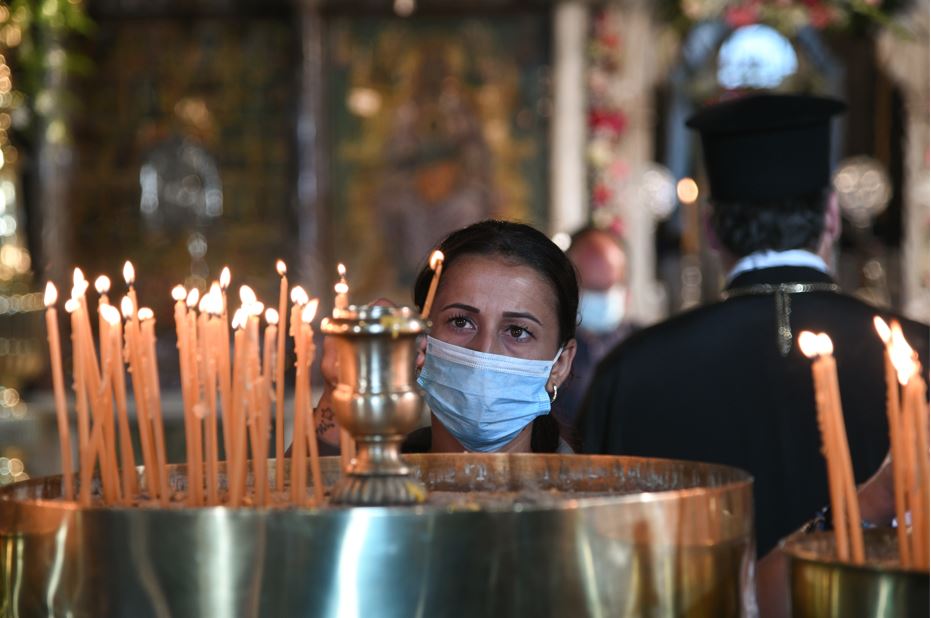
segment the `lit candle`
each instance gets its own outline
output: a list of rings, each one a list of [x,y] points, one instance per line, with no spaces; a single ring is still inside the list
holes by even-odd
[[[252,456],[255,504],[263,504],[267,497],[267,464],[264,460],[262,454],[264,450],[262,442],[261,412],[262,386],[259,351],[259,320],[264,309],[262,302],[254,301],[247,305],[247,358],[246,403],[248,411],[246,415]]]
[[[260,423],[262,432],[261,441],[263,448],[262,460],[268,465],[269,438],[270,426],[270,410],[271,406],[273,377],[277,372],[276,350],[278,335],[278,326],[279,316],[278,311],[269,307],[265,312],[266,325],[263,352],[263,359],[262,402]],[[279,473],[278,468],[279,464],[283,465],[283,459],[277,459],[277,436],[276,434],[276,489],[278,482],[283,482],[283,470]],[[262,505],[268,505],[268,496]]]
[[[905,464],[905,488],[906,500],[911,516],[911,542],[910,555],[913,567],[924,569],[928,568],[929,557],[928,552],[929,537],[928,524],[929,511],[928,504],[928,449],[926,387],[915,352],[908,344],[898,322],[892,322],[891,327],[891,342],[890,353],[896,370],[899,383],[904,386],[900,431]]]
[[[291,323],[292,333],[295,343],[296,362],[294,408],[293,436],[291,451],[291,498],[293,506],[304,507],[306,499],[306,402],[309,397],[309,382],[307,374],[307,331],[302,320],[302,306],[296,303],[292,308]],[[292,294],[292,301],[296,296]],[[297,299],[302,299],[299,294]]]
[[[118,499],[118,477],[116,471],[116,460],[113,441],[112,402],[109,397],[108,380],[102,378],[102,372],[97,363],[96,346],[90,324],[89,312],[85,295],[88,288],[88,284],[80,268],[75,268],[73,277],[72,300],[77,301],[78,307],[73,313],[77,318],[79,353],[82,357],[82,368],[83,378],[87,383],[87,396],[93,418],[91,426],[91,434],[95,424],[101,423],[101,437],[97,440],[91,440],[93,448],[99,449],[101,480],[105,503],[112,503]]]
[[[92,475],[91,462],[87,462],[90,451],[90,425],[86,387],[84,376],[84,364],[80,338],[80,319],[77,313],[81,304],[72,297],[65,304],[66,311],[70,314],[71,322],[72,351],[73,359],[73,387],[75,391],[78,426],[78,436],[79,444],[78,451],[80,482],[79,491],[79,502],[86,507],[90,504],[90,487]]]
[[[276,489],[280,492],[284,492],[284,455],[285,451],[284,440],[284,406],[285,370],[285,351],[286,329],[283,327],[278,329],[275,380],[275,400],[276,410],[275,425]],[[277,271],[280,276],[279,301],[276,319],[282,319],[286,316],[288,295],[287,267],[284,261],[278,260],[276,267]]]
[[[245,376],[245,312],[241,308],[234,313],[232,325],[234,332],[234,354],[233,371],[236,379],[233,381],[232,412],[231,416],[233,420],[231,435],[233,444],[233,452],[230,458],[231,473],[228,472],[229,482],[229,506],[237,506],[241,504],[244,490],[245,474],[245,460],[246,440],[244,428],[241,424]]]
[[[217,399],[217,370],[216,355],[207,351],[216,345],[216,335],[219,318],[215,310],[219,309],[208,294],[202,301],[202,310],[198,320],[198,330],[200,334],[202,363],[201,370],[205,377],[204,383],[206,403],[206,415],[205,438],[207,482],[207,504],[212,505],[218,504],[219,474]]]
[[[146,390],[145,372],[141,358],[142,354],[140,338],[138,327],[138,318],[135,306],[130,296],[124,296],[121,302],[121,312],[126,321],[124,329],[132,382],[143,461],[145,486],[151,498],[158,498],[158,486],[157,459],[155,454],[154,443],[151,434],[152,428],[147,411],[148,401]]]
[[[123,368],[122,345],[122,324],[120,318],[120,313],[115,307],[109,306],[104,312],[104,317],[109,325],[111,352],[111,357],[114,361],[111,365],[111,375],[117,412],[117,419],[119,432],[123,498],[126,504],[131,504],[137,491],[136,482],[136,465],[127,410],[127,401]]]
[[[96,278],[94,285],[98,295],[98,312],[99,336],[101,356],[101,367],[105,364],[104,356],[110,353],[109,348],[107,332],[107,323],[99,311],[100,307],[109,304],[108,294],[111,284],[110,279],[105,275],[101,275]]]
[[[903,566],[909,567],[912,563],[906,523],[906,484],[907,472],[904,457],[903,433],[901,425],[901,413],[899,384],[891,353],[891,332],[888,324],[877,315],[874,319],[874,326],[879,336],[885,345],[884,355],[885,375],[887,390],[887,415],[890,439],[890,452],[892,460],[894,497],[896,511],[897,533],[900,561]]]
[[[336,294],[335,299],[335,308],[341,310],[347,309],[349,304],[348,297],[349,288],[346,278],[346,268],[343,263],[339,263],[337,269],[339,277],[339,281],[334,285],[334,290]]]
[[[102,366],[99,380],[94,386],[96,393],[95,418],[103,424],[103,435],[99,444],[101,451],[101,469],[104,481],[104,492],[106,503],[122,502],[122,492],[118,469],[116,450],[116,431],[114,422],[112,378],[112,368],[114,361],[119,362],[118,356],[114,358],[109,323],[104,315],[117,310],[108,304],[103,304],[98,307],[101,325],[101,345],[100,354]]]
[[[189,332],[187,307],[185,301],[189,294],[182,285],[177,285],[172,289],[171,294],[174,301],[174,315],[181,382],[185,439],[185,450],[187,466],[188,486],[187,498],[189,506],[195,506],[194,495],[192,488],[192,481],[191,466],[194,460],[192,415],[193,407],[188,360]]]
[[[316,298],[309,301],[302,310],[301,316],[305,333],[304,337],[306,370],[307,374],[307,394],[306,399],[303,403],[305,407],[305,419],[304,430],[306,434],[308,443],[315,504],[319,506],[323,504],[324,495],[323,490],[323,485],[316,434],[312,428],[313,413],[311,373],[310,369],[315,355],[315,347],[313,343],[313,329],[311,325],[317,311],[319,302]]]
[[[136,292],[134,288],[135,276],[135,272],[133,264],[127,260],[124,264],[122,272],[125,282],[128,287],[127,294],[131,302],[134,309],[133,314],[129,317],[133,325],[134,337],[138,334],[139,330],[138,319],[135,312],[135,308],[139,306]]]
[[[62,466],[62,477],[63,495],[66,500],[73,500],[74,496],[73,483],[73,469],[70,439],[70,432],[65,393],[57,312],[55,305],[57,298],[57,291],[53,283],[47,282],[45,293],[46,318],[53,386],[59,437]]]
[[[198,333],[198,323],[197,308],[201,298],[197,287],[188,291],[185,303],[188,313],[186,325],[187,333],[186,339],[187,343],[186,363],[190,393],[188,425],[190,430],[190,455],[188,461],[188,473],[189,477],[188,498],[190,504],[203,505],[203,493],[204,487],[202,470],[203,462],[202,420],[206,414],[206,410],[201,401],[203,374],[200,369],[200,361],[203,333]]]
[[[433,275],[421,313],[422,318],[426,319],[430,313],[442,272],[444,260],[444,255],[440,250],[435,250],[431,255],[429,263],[430,267],[433,271]]]
[[[845,561],[852,557],[854,563],[861,564],[864,560],[864,549],[860,515],[842,412],[836,366],[833,355],[833,344],[828,336],[823,333],[816,335],[807,330],[799,334],[799,346],[806,357],[815,359],[812,368],[819,419],[829,474],[829,486],[838,556],[840,560]]]
[[[153,426],[155,446],[156,463],[158,467],[159,497],[162,505],[167,505],[171,496],[169,488],[169,482],[161,406],[160,383],[157,365],[157,361],[154,312],[145,306],[139,310],[138,316],[141,323],[143,347],[143,363],[146,368],[149,404],[147,411]]]
[[[229,338],[229,326],[224,285],[228,287],[230,278],[229,269],[225,267],[221,275],[221,282],[211,286],[210,292],[212,309],[218,316],[215,327],[216,344],[213,351],[217,368],[220,392],[225,452],[226,460],[230,462],[234,448],[234,444],[231,438],[235,420],[233,413]]]

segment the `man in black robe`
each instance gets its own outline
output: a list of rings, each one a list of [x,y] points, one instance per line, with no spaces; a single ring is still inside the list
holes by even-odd
[[[714,462],[745,469],[753,475],[758,555],[766,554],[781,538],[795,530],[829,502],[828,485],[817,422],[810,361],[800,353],[796,340],[802,329],[828,333],[833,340],[846,425],[856,481],[863,482],[879,468],[888,450],[883,347],[873,327],[874,315],[899,320],[927,370],[928,327],[878,309],[840,292],[826,267],[841,230],[837,204],[828,191],[830,119],[845,108],[839,101],[803,96],[757,95],[708,107],[689,120],[688,126],[700,132],[710,188],[709,234],[729,274],[721,301],[686,313],[635,334],[619,345],[599,366],[587,396],[579,426],[584,451]]]

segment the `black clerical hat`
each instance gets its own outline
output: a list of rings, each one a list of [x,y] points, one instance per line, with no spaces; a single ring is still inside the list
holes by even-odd
[[[830,118],[847,108],[842,102],[834,99],[797,95],[762,94],[749,96],[707,107],[689,118],[685,125],[700,132],[712,200],[724,201],[747,201],[774,200],[816,194],[828,186],[830,177]]]

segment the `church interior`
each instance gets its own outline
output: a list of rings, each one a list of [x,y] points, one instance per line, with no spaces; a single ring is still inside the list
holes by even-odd
[[[897,597],[841,602],[871,587],[820,571],[837,561],[792,563],[791,610],[769,614],[752,545],[734,551],[733,530],[752,536],[750,473],[709,463],[681,468],[665,453],[588,451],[566,438],[569,455],[473,454],[483,472],[473,478],[468,454],[411,454],[369,426],[406,406],[401,395],[372,392],[390,370],[395,389],[418,397],[423,384],[412,365],[431,323],[415,283],[434,273],[426,306],[457,262],[431,257],[450,233],[487,219],[526,222],[571,257],[580,230],[598,230],[623,249],[623,302],[615,318],[641,331],[718,303],[731,277],[707,225],[713,190],[700,136],[686,122],[705,107],[759,95],[801,95],[842,100],[846,110],[830,119],[828,190],[839,208],[838,239],[825,262],[838,290],[886,315],[928,324],[931,187],[929,168],[929,5],[923,0],[10,0],[0,3],[0,615],[215,616],[333,615],[467,615],[897,615],[928,603],[927,400],[916,383],[927,375],[927,332],[916,342],[914,379],[887,388],[904,410],[914,407],[918,451],[900,473],[915,482],[910,567],[898,569],[865,550]],[[445,506],[381,507],[382,518],[364,519],[367,471],[381,480],[404,469]],[[333,395],[337,421],[323,411],[330,345],[342,371]],[[371,411],[351,420],[335,407],[342,396]],[[821,351],[805,405],[822,405],[818,372]],[[500,484],[465,498],[443,497],[485,485],[486,474]],[[125,493],[144,481],[148,494],[132,505]],[[457,581],[453,555],[477,582]],[[538,582],[528,570],[535,561],[550,564]],[[842,391],[850,376],[837,349]],[[430,426],[430,410],[419,408],[419,426]],[[325,451],[328,427],[340,446]],[[587,507],[585,495],[613,497]],[[518,548],[492,554],[485,544]],[[885,398],[882,373],[872,380]],[[868,604],[878,613],[849,613]]]

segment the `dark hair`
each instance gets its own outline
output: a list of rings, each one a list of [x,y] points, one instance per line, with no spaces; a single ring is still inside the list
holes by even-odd
[[[762,250],[815,249],[823,230],[824,216],[827,200],[826,193],[762,202],[726,202],[716,201],[712,202],[711,224],[721,244],[736,256],[740,257]]]
[[[579,292],[575,270],[565,254],[543,233],[528,225],[515,222],[495,220],[485,220],[453,232],[440,243],[438,249],[444,253],[444,269],[450,268],[459,258],[469,255],[499,256],[510,262],[530,267],[539,273],[550,285],[556,299],[556,314],[558,319],[560,344],[564,344],[575,336]],[[422,308],[433,275],[428,265],[424,265],[414,284],[413,300],[417,307]]]

